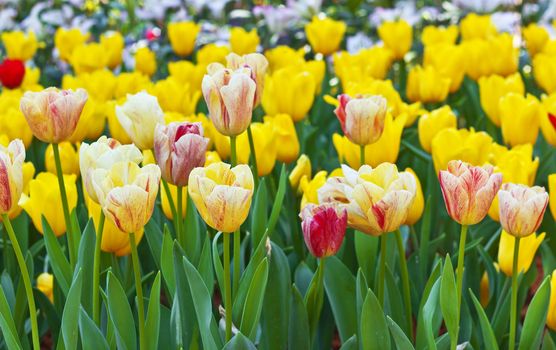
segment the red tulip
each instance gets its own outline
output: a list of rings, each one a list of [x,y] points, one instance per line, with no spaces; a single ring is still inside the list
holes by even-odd
[[[4,87],[11,89],[18,88],[21,84],[24,78],[25,74],[25,66],[23,61],[14,59],[5,59],[0,66],[0,81]]]
[[[347,212],[345,208],[339,208],[336,204],[326,203],[320,205],[310,204],[306,205],[302,210],[300,214],[302,221],[302,228],[305,242],[309,250],[315,257],[320,258],[335,255],[341,246],[343,241],[347,225]]]

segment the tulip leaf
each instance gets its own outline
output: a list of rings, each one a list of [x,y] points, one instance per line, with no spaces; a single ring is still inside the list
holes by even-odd
[[[128,300],[123,288],[118,280],[112,272],[108,272],[107,283],[107,292],[108,310],[112,321],[114,325],[114,329],[116,337],[116,341],[119,349],[132,350],[137,348],[136,339],[137,335],[132,311]]]
[[[538,349],[542,339],[542,335],[544,331],[544,327],[540,326],[545,324],[549,308],[551,289],[549,275],[544,280],[532,299],[527,312],[524,322],[519,343],[519,350],[534,349]]]
[[[424,289],[422,294],[422,298],[420,303],[417,323],[416,344],[416,348],[419,349],[426,347],[425,343],[428,342],[428,329],[426,329],[423,316],[423,309],[435,285],[441,274],[442,270],[442,264],[440,259],[435,265],[427,282]]]
[[[481,331],[483,337],[484,347],[490,349],[497,350],[499,349],[497,341],[491,326],[489,320],[484,311],[480,303],[475,296],[471,289],[469,289],[470,295],[475,307],[479,320]]]
[[[51,262],[52,269],[56,278],[57,282],[66,296],[68,294],[72,278],[72,269],[67,259],[63,253],[59,243],[57,239],[43,215],[42,222],[45,240],[46,249]]]
[[[78,344],[78,327],[80,303],[82,288],[82,270],[79,268],[68,293],[62,316],[62,333],[65,349],[76,349]]]
[[[290,313],[288,339],[288,349],[310,349],[309,339],[306,334],[309,334],[309,326],[306,308],[301,295],[294,283],[291,288]]]
[[[158,272],[153,283],[150,294],[147,314],[144,329],[147,342],[147,349],[154,349],[158,348],[158,344],[160,325],[160,290],[161,286],[160,279],[160,272]]]
[[[386,349],[390,349],[390,336],[387,325],[385,315],[380,304],[371,289],[368,289],[365,299],[362,306],[360,323],[361,331],[361,338],[360,340],[362,349],[375,350]]]
[[[437,307],[441,280],[437,279],[426,297],[426,301],[423,306],[419,315],[418,332],[422,332],[429,349],[434,350],[437,348],[434,336],[436,334],[441,322],[441,316]],[[419,344],[419,340],[418,338],[417,348],[423,348]]]
[[[457,344],[458,324],[457,296],[458,294],[453,268],[449,254],[447,254],[441,279],[440,290],[440,305],[442,313],[448,333],[452,342]]]
[[[250,340],[255,340],[257,332],[257,329],[261,313],[268,279],[268,258],[264,258],[259,265],[253,275],[245,300],[240,326],[240,330],[247,335]]]
[[[190,348],[193,340],[197,335],[195,328],[197,325],[196,313],[192,311],[195,308],[188,282],[187,275],[184,270],[183,258],[185,254],[181,249],[178,242],[174,241],[173,257],[174,259],[174,276],[176,284],[176,289],[172,314],[176,331],[176,341],[177,347]]]
[[[374,274],[376,267],[375,263],[378,250],[378,245],[379,241],[378,237],[367,235],[359,231],[354,231],[354,241],[355,251],[357,259],[358,264],[362,270],[367,281],[372,283],[374,280]]]
[[[61,324],[60,320],[60,316],[55,309],[53,304],[43,292],[35,288],[33,291],[34,297],[37,302],[37,309],[39,309],[41,314],[45,317],[48,324],[51,332],[54,336],[54,341],[60,334],[60,328]],[[54,289],[58,289],[54,284]]]
[[[212,260],[211,251],[211,244],[210,239],[205,239],[199,260],[198,270],[208,290],[210,295],[212,296],[214,287],[214,276]]]
[[[167,226],[165,226],[162,241],[160,259],[160,266],[164,280],[169,291],[172,297],[174,296],[176,287],[175,282],[174,273],[173,250],[173,241]]]
[[[0,326],[1,332],[8,349],[22,349],[18,334],[13,317],[12,318],[11,310],[5,295],[3,288],[0,288]]]
[[[108,350],[109,346],[102,333],[95,323],[93,321],[87,314],[83,308],[80,308],[79,319],[79,326],[80,334],[82,341],[82,346],[84,350],[97,350],[104,349]]]
[[[386,316],[388,327],[396,345],[396,348],[400,350],[409,350],[414,348],[411,342],[403,331],[396,323],[393,319],[388,316]]]
[[[253,343],[245,336],[240,332],[239,332],[227,343],[225,345],[223,349],[224,350],[255,350],[257,349]]]
[[[95,229],[92,218],[91,220],[90,218],[85,228],[79,245],[77,263],[75,271],[81,270],[82,278],[82,290],[81,303],[82,305],[88,313],[92,313],[92,302],[93,288],[92,284],[93,276],[94,254],[90,254],[95,250]]]
[[[310,330],[309,337],[311,344],[317,332],[317,329],[320,318],[324,297],[324,293],[323,280],[324,276],[323,270],[325,259],[324,257],[321,261],[310,283],[309,288],[305,296],[304,302],[306,304]]]
[[[149,220],[144,228],[144,235],[146,238],[152,256],[156,258],[154,260],[158,269],[161,269],[161,263],[157,257],[161,257],[162,241],[163,233],[160,228],[158,224],[153,220]]]
[[[219,287],[224,285],[224,271],[218,248],[218,240],[223,234],[220,232],[218,232],[213,239],[212,244],[212,256],[213,264],[218,283]]]
[[[286,192],[287,176],[285,164],[283,164],[280,173],[279,185],[272,208],[271,213],[266,230],[269,236],[271,235],[275,227],[279,217],[280,211],[281,210],[284,198]]]
[[[184,249],[189,259],[194,262],[197,262],[199,255],[201,252],[201,230],[196,211],[195,206],[191,198],[191,196],[187,195],[187,201],[186,214],[183,222],[185,230],[185,236]],[[185,187],[183,190],[186,191]]]
[[[257,189],[254,199],[252,207],[251,220],[251,228],[253,247],[257,247],[265,232],[265,228],[267,224],[268,217],[267,213],[268,203],[268,193],[264,177],[260,183]]]

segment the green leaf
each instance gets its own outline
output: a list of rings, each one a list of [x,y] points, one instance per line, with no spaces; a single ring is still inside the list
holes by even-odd
[[[161,252],[162,238],[163,234],[158,224],[153,220],[149,220],[149,222],[145,225],[144,230],[144,235],[147,241],[152,256],[158,269],[161,269],[161,263],[158,258],[161,257]]]
[[[346,342],[343,343],[340,349],[341,350],[357,350],[358,348],[357,336],[355,335],[351,336]]]
[[[481,331],[483,337],[484,347],[488,349],[497,350],[499,349],[497,341],[491,326],[489,320],[484,311],[480,303],[475,296],[471,289],[469,289],[470,295],[475,307],[476,311],[478,315]]]
[[[411,342],[401,328],[388,316],[386,316],[387,321],[390,332],[394,340],[397,349],[402,350],[409,350],[414,348]]]
[[[324,290],[323,281],[324,275],[323,271],[325,259],[324,257],[320,262],[319,266],[314,274],[305,297],[304,301],[306,305],[309,322],[310,333],[309,334],[311,344],[317,332],[317,329],[320,318],[324,297]]]
[[[132,350],[137,348],[136,339],[136,331],[134,319],[130,305],[123,288],[118,280],[112,272],[108,272],[107,283],[107,292],[108,308],[110,316],[114,325],[114,329],[116,337],[116,341],[119,349]]]
[[[519,343],[519,350],[535,349],[539,348],[544,330],[543,324],[545,324],[549,308],[550,296],[551,293],[550,276],[547,276],[544,280],[532,299],[527,312],[524,322]]]
[[[22,345],[21,345],[15,324],[12,316],[10,307],[6,298],[3,288],[0,288],[0,328],[2,332],[3,337],[8,349],[22,349]]]
[[[76,268],[74,274],[79,270],[81,270],[82,278],[82,288],[81,303],[82,305],[88,313],[92,313],[92,302],[93,288],[92,284],[93,276],[94,254],[90,252],[94,252],[95,246],[96,234],[94,225],[92,219],[89,219],[82,236],[79,247]]]
[[[191,198],[191,196],[187,195],[187,201],[186,214],[184,219],[185,237],[185,245],[184,249],[187,255],[192,262],[197,262],[199,255],[201,252],[201,230],[196,211],[195,206]],[[182,189],[185,191],[186,189]]]
[[[265,228],[267,224],[268,218],[267,212],[268,204],[268,192],[264,177],[260,183],[257,189],[254,199],[252,207],[251,220],[251,227],[253,247],[257,247],[263,236],[265,232]]]
[[[219,287],[224,285],[224,271],[218,248],[218,239],[222,236],[222,232],[218,232],[213,239],[212,244],[212,256],[213,264],[218,283]]]
[[[88,315],[84,309],[80,307],[79,320],[79,325],[80,335],[82,340],[82,346],[84,350],[98,350],[103,349],[108,350],[109,346],[105,339],[100,330]]]
[[[167,226],[165,226],[162,240],[160,260],[160,265],[163,277],[167,287],[172,297],[174,296],[176,287],[175,284],[174,272],[173,251],[173,241],[170,233]]]
[[[211,244],[210,239],[205,239],[203,247],[199,261],[198,270],[211,296],[213,294],[214,284],[214,276],[212,260],[211,251]]]
[[[78,344],[78,328],[79,316],[80,302],[82,287],[82,270],[80,269],[77,273],[75,278],[68,293],[62,316],[62,333],[64,344],[66,349],[76,349]]]
[[[458,324],[457,295],[458,294],[453,268],[449,254],[447,254],[441,279],[440,290],[440,306],[447,330],[451,340],[455,344],[457,344]]]
[[[280,211],[282,207],[283,202],[286,190],[287,178],[286,167],[284,163],[281,169],[278,189],[275,198],[268,223],[266,231],[269,235],[273,232],[279,217]]]
[[[433,329],[433,323],[435,315],[437,311],[437,305],[439,297],[439,293],[441,281],[437,280],[433,286],[427,300],[424,305],[422,310],[423,314],[424,325],[426,333],[427,338],[427,342],[430,350],[436,350],[436,344],[433,335],[437,333]]]
[[[309,326],[306,308],[301,295],[294,283],[291,288],[290,311],[289,333],[288,340],[288,349],[310,349],[310,343],[307,334],[309,334]]]
[[[361,312],[361,317],[360,321],[361,325],[361,345],[362,349],[375,350],[390,349],[390,336],[384,313],[376,297],[372,291],[368,289]]]
[[[57,239],[45,218],[41,217],[44,234],[46,248],[56,280],[58,284],[64,293],[64,295],[67,295],[71,284],[72,276],[72,269],[65,255],[64,255]]]
[[[253,343],[246,337],[240,332],[239,332],[224,346],[223,350],[255,350],[257,349]]]
[[[264,258],[258,267],[254,274],[246,297],[241,319],[240,328],[241,332],[247,335],[249,339],[254,341],[256,337],[259,320],[262,309],[268,277],[268,259]]]
[[[376,261],[379,240],[378,237],[371,236],[355,230],[354,235],[354,242],[356,255],[358,263],[363,272],[367,282],[373,283],[371,282],[374,281],[374,274],[376,267],[375,261]]]
[[[144,329],[147,342],[147,349],[154,349],[158,348],[158,344],[160,325],[160,291],[161,287],[160,278],[160,272],[158,272],[153,283],[150,294],[147,314]]]

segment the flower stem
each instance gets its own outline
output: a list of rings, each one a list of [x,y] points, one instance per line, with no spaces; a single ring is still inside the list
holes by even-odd
[[[52,143],[58,182],[60,190],[63,211],[66,228],[67,237],[68,243],[69,256],[72,267],[75,267],[76,261],[76,257],[74,236],[67,197],[62,170],[58,144]]]
[[[240,268],[241,245],[241,240],[240,231],[239,229],[233,234],[234,238],[233,257],[234,261],[233,262],[233,294],[235,298],[239,285],[240,276],[240,272],[241,266]]]
[[[461,230],[459,246],[458,258],[457,273],[457,296],[458,300],[457,309],[457,319],[458,325],[455,337],[454,338],[451,343],[451,349],[455,349],[457,345],[459,334],[459,324],[461,313],[461,309],[462,295],[463,291],[462,288],[464,269],[464,261],[466,238],[468,230],[468,225],[462,225]]]
[[[5,228],[12,243],[13,250],[14,250],[19,267],[21,271],[21,278],[23,282],[29,306],[30,318],[32,333],[33,350],[39,350],[40,348],[39,333],[36,308],[29,274],[25,260],[15,233],[7,214],[2,214],[2,218]]]
[[[105,217],[104,213],[101,209],[100,214],[99,223],[96,237],[94,257],[93,276],[93,319],[96,325],[100,325],[100,308],[99,304],[100,282],[100,267],[101,247]]]
[[[401,274],[405,307],[405,311],[406,315],[407,323],[410,339],[413,339],[412,314],[411,296],[409,280],[409,276],[406,259],[402,236],[399,228],[395,233],[398,252],[400,263]]]
[[[231,157],[231,165],[233,168],[236,164],[237,166],[237,161],[236,142],[236,136],[230,136]]]
[[[250,152],[253,166],[254,176],[255,188],[257,187],[258,183],[258,167],[257,163],[256,152],[254,143],[251,129],[251,125],[249,125],[247,129],[248,139],[250,148]]]
[[[380,255],[379,269],[378,284],[378,299],[381,306],[384,307],[384,293],[385,275],[386,263],[387,243],[387,239],[386,234],[382,234],[380,237],[381,244]]]
[[[131,254],[135,279],[135,283],[137,299],[138,311],[138,326],[139,332],[140,346],[140,350],[146,350],[144,331],[145,320],[144,313],[144,303],[142,289],[142,283],[141,276],[140,267],[137,248],[135,237],[135,233],[133,232],[129,234],[129,238],[131,249]]]
[[[181,246],[184,247],[185,242],[185,238],[183,235],[183,230],[182,209],[183,187],[181,186],[177,186],[177,207],[176,216],[174,216],[175,227],[176,231],[176,236]]]
[[[365,163],[365,147],[364,145],[360,145],[360,166],[363,166]]]
[[[224,301],[225,307],[225,325],[226,342],[230,340],[232,335],[232,297],[231,292],[230,259],[230,233],[224,233],[223,251],[224,259],[224,284],[225,297]]]
[[[518,268],[519,248],[520,244],[520,237],[515,237],[515,240],[513,256],[512,281],[511,299],[510,320],[509,350],[515,349],[516,335],[517,313],[517,307],[518,285],[518,277],[519,273]]]

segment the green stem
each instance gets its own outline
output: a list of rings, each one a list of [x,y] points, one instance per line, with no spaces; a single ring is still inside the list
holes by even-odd
[[[510,319],[510,325],[509,348],[507,349],[511,350],[515,349],[516,337],[517,311],[518,282],[518,277],[519,273],[518,268],[518,262],[520,241],[520,237],[515,237],[515,245],[514,243],[512,278],[511,300]]]
[[[364,165],[365,163],[365,147],[364,145],[360,145],[360,166]]]
[[[182,205],[183,191],[183,187],[181,186],[177,186],[177,207],[176,216],[174,216],[174,220],[176,232],[176,236],[181,246],[184,247],[185,241],[185,237],[183,236],[182,213]]]
[[[233,256],[233,295],[235,298],[239,285],[240,278],[240,274],[241,266],[240,268],[241,246],[241,241],[240,230],[238,229],[234,234],[233,232],[234,237]]]
[[[232,297],[231,292],[230,259],[230,233],[223,233],[224,239],[223,245],[224,265],[224,284],[225,297],[224,301],[225,307],[225,325],[226,342],[230,340],[232,335]]]
[[[75,268],[76,260],[75,243],[70,214],[66,191],[64,184],[64,181],[58,144],[52,143],[55,162],[58,181],[59,186],[61,195],[62,205],[66,229],[68,243],[68,247],[71,266]]]
[[[399,228],[395,233],[398,252],[400,263],[401,274],[405,307],[405,311],[406,315],[407,323],[410,339],[413,339],[412,314],[411,296],[409,280],[409,276],[406,259],[402,236]]]
[[[93,276],[93,319],[96,324],[100,326],[100,307],[99,303],[100,285],[100,267],[101,247],[105,217],[104,213],[101,209],[98,228],[96,237],[94,257]]]
[[[459,334],[459,323],[461,315],[461,309],[462,295],[463,291],[462,289],[464,269],[464,261],[466,238],[468,230],[468,225],[462,225],[461,230],[459,248],[458,256],[457,275],[457,297],[458,301],[457,308],[457,320],[458,326],[455,337],[451,342],[451,349],[455,349],[457,345]]]
[[[378,299],[380,304],[384,309],[384,291],[385,277],[386,263],[387,243],[387,239],[386,234],[382,234],[380,237],[381,244],[380,255],[379,269],[378,286],[379,286],[378,291]]]
[[[249,125],[247,129],[248,139],[250,148],[250,152],[253,166],[254,176],[255,188],[257,187],[258,183],[258,167],[257,163],[256,152],[254,143],[251,129],[251,125]]]
[[[233,167],[237,165],[237,161],[236,144],[236,136],[230,136],[231,157],[231,166]]]
[[[39,332],[37,318],[36,308],[29,274],[25,260],[15,233],[7,214],[2,214],[2,219],[10,240],[11,240],[13,249],[15,253],[18,264],[21,271],[21,278],[24,284],[27,300],[29,305],[30,319],[32,331],[33,350],[40,350]]]
[[[142,284],[140,268],[139,260],[137,248],[135,237],[135,233],[129,233],[129,238],[131,249],[131,254],[133,266],[137,299],[138,311],[139,334],[140,344],[140,350],[146,350],[146,341],[144,333],[145,318],[144,313],[144,304],[142,288]]]

